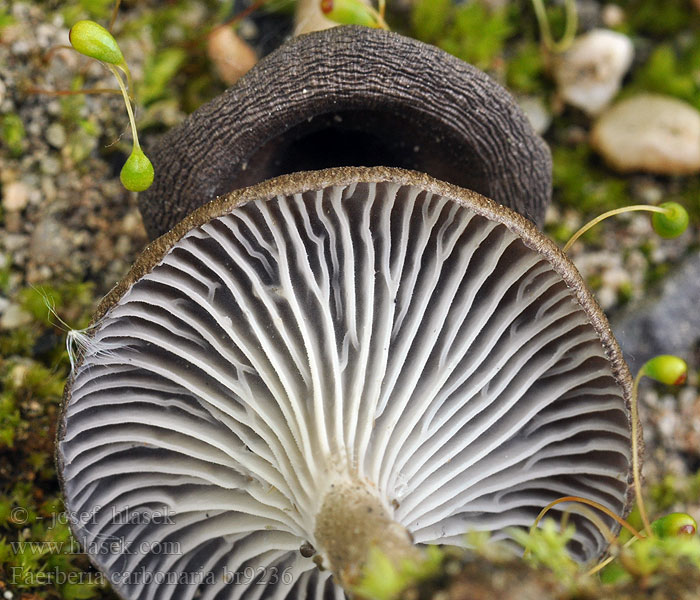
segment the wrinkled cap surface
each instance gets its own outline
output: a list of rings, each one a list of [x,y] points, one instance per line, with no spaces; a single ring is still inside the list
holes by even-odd
[[[124,598],[342,598],[343,592],[310,558],[315,516],[329,484],[350,474],[368,485],[418,544],[466,544],[466,532],[487,529],[497,538],[508,537],[507,527],[529,527],[542,507],[559,496],[578,495],[600,502],[619,515],[626,511],[630,454],[628,415],[629,376],[604,319],[568,260],[524,219],[475,194],[411,173],[385,169],[341,169],[286,177],[215,200],[148,249],[131,272],[103,302],[67,392],[58,452],[68,514],[89,516],[73,520],[74,534]],[[570,505],[553,510],[572,509],[577,531],[571,548],[582,561],[599,555],[607,544],[595,525]]]

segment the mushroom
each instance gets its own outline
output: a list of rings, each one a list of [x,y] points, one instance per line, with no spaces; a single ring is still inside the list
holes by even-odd
[[[153,186],[138,199],[147,230],[152,239],[166,232],[196,208],[215,197],[283,174],[341,166],[388,166],[415,170],[475,191],[517,211],[541,226],[551,194],[551,158],[547,147],[507,91],[481,71],[431,45],[390,32],[359,27],[339,27],[296,37],[262,60],[231,89],[194,112],[182,125],[168,132],[150,153],[156,174]]]
[[[284,176],[233,192],[204,205],[151,245],[100,305],[66,390],[57,455],[68,514],[76,537],[123,598],[342,598],[375,545],[392,556],[410,556],[416,543],[466,545],[466,532],[484,529],[505,540],[510,527],[529,527],[542,507],[559,496],[586,496],[622,516],[629,510],[631,379],[605,318],[570,261],[528,219],[480,195],[418,173],[388,168],[338,168]],[[582,562],[600,555],[607,542],[592,521],[574,506],[572,551]]]

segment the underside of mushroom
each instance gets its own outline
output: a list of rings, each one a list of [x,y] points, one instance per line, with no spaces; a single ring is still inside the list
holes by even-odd
[[[69,385],[59,439],[58,457],[69,515],[89,515],[72,523],[75,535],[125,599],[343,598],[340,582],[360,566],[370,546],[412,548],[411,544],[465,544],[468,531],[487,530],[497,539],[508,538],[508,527],[529,527],[542,507],[560,496],[575,495],[595,500],[619,515],[626,513],[630,464],[629,375],[605,320],[569,261],[524,218],[478,195],[414,173],[390,169],[339,169],[284,177],[234,193],[206,205],[149,247],[130,273],[102,303]],[[582,562],[600,555],[607,543],[595,524],[570,504],[554,508],[572,510],[576,531],[571,549]]]

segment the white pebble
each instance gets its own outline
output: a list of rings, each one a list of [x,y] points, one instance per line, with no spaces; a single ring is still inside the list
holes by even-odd
[[[531,125],[537,134],[541,134],[545,133],[551,124],[552,117],[543,99],[539,97],[531,96],[524,96],[517,99],[518,103],[520,107],[526,115]]]
[[[66,135],[64,127],[59,123],[53,123],[46,129],[46,139],[49,144],[55,148],[60,149],[65,145],[66,141]]]
[[[4,311],[0,319],[0,330],[10,330],[19,328],[28,325],[32,320],[32,316],[21,308],[18,304],[10,304]]]
[[[603,156],[610,166],[621,172],[638,171],[672,175],[692,174],[700,171],[700,113],[690,105],[675,98],[650,94],[641,94],[617,103],[602,115],[595,124],[591,136],[591,145]]]
[[[603,7],[601,16],[604,25],[611,28],[620,26],[625,22],[626,16],[623,8],[615,4],[607,4]]]
[[[20,181],[15,181],[4,186],[2,205],[4,209],[10,212],[23,210],[28,204],[30,190],[27,185]]]
[[[613,31],[604,29],[595,29],[577,38],[569,49],[555,60],[553,71],[560,96],[569,104],[577,107],[590,115],[596,115],[607,106],[620,89],[621,81],[631,64],[633,57],[633,46],[629,37]]]

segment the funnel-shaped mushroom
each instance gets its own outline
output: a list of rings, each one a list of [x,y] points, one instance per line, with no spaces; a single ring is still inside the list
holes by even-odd
[[[67,389],[58,453],[68,511],[93,516],[73,524],[75,533],[124,598],[341,598],[343,593],[330,576],[348,577],[364,559],[370,544],[389,549],[412,542],[463,545],[469,530],[489,530],[502,539],[510,526],[529,527],[542,506],[563,495],[578,495],[595,500],[619,515],[626,512],[631,443],[628,422],[629,376],[606,321],[569,260],[526,219],[474,193],[417,174],[389,169],[339,169],[284,177],[230,194],[206,205],[152,245],[99,307],[92,334]],[[598,555],[606,547],[603,536],[585,514],[573,514],[577,529],[572,549],[582,561]]]
[[[548,147],[535,132],[509,93],[483,72],[433,46],[394,33],[362,27],[339,27],[294,38],[262,60],[231,89],[194,112],[182,125],[168,132],[150,154],[156,174],[153,186],[138,199],[147,230],[152,237],[165,233],[194,209],[217,196],[284,174],[343,166],[383,166],[417,170],[447,182],[473,190],[511,208],[542,225],[551,194],[551,161]]]

